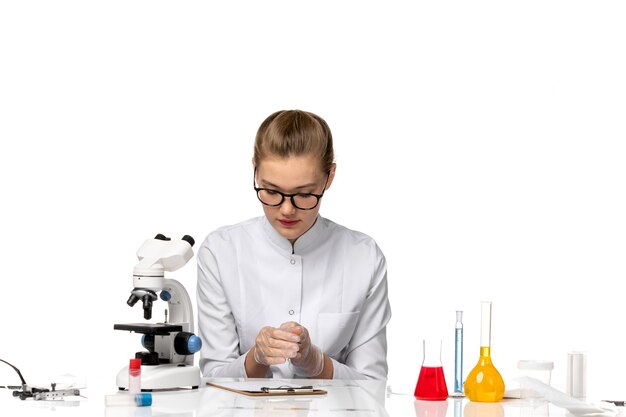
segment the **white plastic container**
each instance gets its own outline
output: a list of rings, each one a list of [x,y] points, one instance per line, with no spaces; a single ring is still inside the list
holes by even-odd
[[[517,366],[521,376],[526,376],[534,378],[547,385],[550,385],[551,381],[551,374],[554,367],[554,362],[546,360],[519,360]],[[538,398],[539,396],[536,392],[525,387],[521,383],[520,390],[520,398]]]
[[[115,395],[109,395],[105,396],[105,407],[114,407],[118,406],[127,407],[144,407],[152,405],[152,394],[150,393],[128,394],[130,393],[120,393]]]

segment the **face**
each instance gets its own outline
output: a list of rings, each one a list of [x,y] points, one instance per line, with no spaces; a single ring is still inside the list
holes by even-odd
[[[321,170],[319,161],[316,157],[304,156],[295,156],[286,158],[270,157],[263,159],[256,168],[256,182],[258,187],[276,190],[287,194],[304,193],[322,194],[327,175]],[[312,227],[315,222],[323,197],[316,207],[310,210],[301,210],[292,205],[290,198],[285,198],[281,206],[270,206],[262,204],[265,215],[273,227],[293,244],[298,238]],[[334,165],[327,181],[326,190],[331,186],[335,170]]]

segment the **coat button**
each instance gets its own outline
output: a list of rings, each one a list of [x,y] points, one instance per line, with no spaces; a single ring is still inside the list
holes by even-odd
[[[292,258],[290,261],[290,262],[293,266],[296,262],[296,260]]]
[[[289,310],[289,315],[294,315],[294,310]]]

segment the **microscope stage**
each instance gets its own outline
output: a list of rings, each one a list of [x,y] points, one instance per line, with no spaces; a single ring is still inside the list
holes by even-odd
[[[158,335],[167,335],[173,332],[179,332],[183,331],[182,325],[177,325],[158,323],[132,323],[130,324],[114,324],[114,330],[124,330],[138,333]]]

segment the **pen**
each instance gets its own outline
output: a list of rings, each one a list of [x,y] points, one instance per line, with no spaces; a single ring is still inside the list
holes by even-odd
[[[612,403],[616,406],[619,406],[624,407],[626,402],[626,400],[602,400],[603,402]]]
[[[307,392],[313,392],[313,386],[303,386],[299,387],[283,386],[277,387],[261,387],[261,391],[265,393],[278,393]]]

